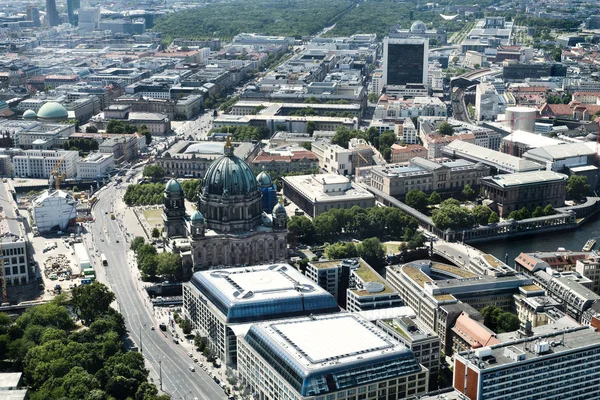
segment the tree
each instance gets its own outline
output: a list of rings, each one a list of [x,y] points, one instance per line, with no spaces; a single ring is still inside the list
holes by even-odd
[[[156,227],[155,226],[152,230],[151,236],[154,238],[158,238],[160,236],[160,232],[158,228]]]
[[[534,218],[538,218],[544,216],[543,208],[541,206],[537,206],[534,210],[532,214],[533,219]]]
[[[527,219],[531,217],[531,214],[528,208],[524,207],[522,207],[519,211],[519,219]]]
[[[454,134],[454,129],[452,125],[445,121],[444,121],[439,125],[438,130],[438,131],[441,135],[450,136]]]
[[[293,216],[287,221],[287,226],[290,236],[290,242],[295,243],[311,244],[315,241],[316,232],[315,227],[310,219],[305,216]]]
[[[392,151],[391,148],[386,146],[387,147],[381,147],[380,149],[381,154],[386,161],[386,162],[390,162],[391,160]]]
[[[172,278],[181,279],[183,270],[182,269],[182,260],[179,254],[168,252],[164,252],[159,254],[158,254],[156,259],[157,263],[157,275],[166,276]]]
[[[146,137],[146,145],[149,145],[151,142],[152,144],[152,134],[146,125],[147,124],[142,124],[138,130],[138,133]]]
[[[384,263],[385,253],[385,249],[377,237],[367,239],[363,240],[357,247],[358,255],[366,261],[370,265],[375,268],[381,267]]]
[[[499,222],[501,220],[496,212],[492,212],[489,217],[488,220],[488,224],[495,224]]]
[[[368,94],[368,101],[371,103],[377,103],[379,98],[380,97],[378,93],[372,92]]]
[[[351,242],[340,242],[331,244],[326,248],[325,252],[327,259],[341,259],[357,257],[358,253],[357,254],[357,249],[355,244]]]
[[[578,201],[583,199],[590,191],[590,187],[587,177],[582,175],[573,175],[568,178],[566,190],[570,197]]]
[[[467,184],[463,187],[462,194],[466,200],[472,200],[475,198],[476,194],[475,190],[468,184]]]
[[[431,205],[436,205],[440,203],[441,201],[441,197],[438,192],[435,191],[431,193],[428,199],[428,204]]]
[[[437,228],[444,230],[449,228],[454,229],[472,226],[475,221],[473,215],[469,210],[458,205],[454,199],[448,199],[441,203],[439,208],[433,211],[432,216],[432,220]]]
[[[472,213],[476,221],[481,225],[485,225],[487,224],[492,213],[492,211],[489,207],[482,205],[478,205],[473,209]]]
[[[135,252],[137,252],[137,250],[141,245],[145,244],[145,240],[144,238],[140,236],[136,236],[132,241],[130,247],[130,249],[134,251]]]
[[[146,165],[143,170],[143,176],[151,178],[152,180],[157,181],[161,180],[165,175],[165,171],[162,166],[156,164],[152,164],[150,165]]]
[[[116,298],[114,294],[103,284],[95,280],[91,285],[76,286],[72,291],[71,304],[75,313],[86,325],[90,325],[94,321],[108,312],[110,305]]]
[[[181,320],[179,325],[182,329],[182,330],[185,335],[189,335],[190,334],[192,330],[192,326],[191,322],[187,319],[185,319],[185,318]]]
[[[194,339],[194,344],[196,347],[198,351],[203,352],[206,347],[208,346],[208,342],[206,338],[199,335],[196,335]]]
[[[349,142],[352,137],[351,132],[347,127],[341,126],[336,129],[336,132],[332,138],[331,142],[332,144],[336,144],[347,149],[348,147]]]
[[[422,232],[418,231],[412,237],[407,243],[407,247],[410,249],[416,249],[424,246],[426,239],[425,235]]]
[[[73,192],[79,192],[79,188],[77,186],[73,186],[72,189]]]
[[[552,205],[548,203],[544,209],[544,215],[546,216],[550,215],[554,215],[556,213]]]
[[[96,133],[98,132],[98,128],[92,125],[87,125],[85,131],[87,133]]]
[[[317,127],[316,123],[313,121],[309,120],[306,124],[306,133],[307,133],[311,136],[312,136]]]
[[[381,134],[379,140],[379,145],[380,149],[386,147],[390,147],[394,144],[396,140],[396,136],[394,133],[386,131]]]
[[[515,315],[509,312],[503,312],[497,317],[496,322],[496,328],[495,332],[498,333],[512,332],[518,330],[520,325],[519,318]]]
[[[504,312],[501,308],[491,305],[490,305],[483,308],[480,312],[484,320],[484,325],[490,329],[495,331],[497,324],[497,319]]]
[[[426,195],[423,191],[416,189],[411,189],[406,195],[405,199],[405,203],[409,206],[421,212],[427,211],[428,199]]]
[[[311,151],[312,150],[312,146],[311,142],[303,142],[301,143],[301,147],[302,147],[307,150]]]

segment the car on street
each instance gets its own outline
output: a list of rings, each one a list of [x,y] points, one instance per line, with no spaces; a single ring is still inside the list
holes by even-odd
[[[195,368],[193,366],[189,366],[189,370],[192,372],[195,372]]]

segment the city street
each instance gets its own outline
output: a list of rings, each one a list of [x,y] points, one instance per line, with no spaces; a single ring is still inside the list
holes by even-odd
[[[162,389],[174,399],[226,399],[223,389],[208,376],[200,367],[193,372],[188,368],[193,365],[182,346],[174,343],[170,334],[163,333],[159,328],[147,295],[142,290],[142,282],[134,278],[138,273],[129,251],[129,241],[121,219],[124,214],[125,206],[121,200],[125,187],[116,188],[112,182],[102,190],[94,208],[95,222],[88,225],[90,231],[86,236],[86,242],[94,241],[89,248],[96,258],[104,252],[109,265],[97,274],[99,281],[105,279],[117,298],[119,310],[123,315],[130,335],[150,364],[155,385],[160,388],[159,376],[162,370]],[[112,212],[118,217],[114,220],[110,219]],[[124,224],[129,226],[130,222]]]
[[[180,139],[187,140],[189,136],[192,136],[193,140],[205,140],[209,131],[212,127],[213,116],[212,115],[212,110],[205,110],[205,112],[193,120],[183,122],[179,126],[175,128],[175,132],[179,135],[181,135]]]

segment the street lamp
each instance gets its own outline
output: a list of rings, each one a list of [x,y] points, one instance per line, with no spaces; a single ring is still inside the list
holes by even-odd
[[[142,326],[139,327],[140,341],[140,353],[143,353],[143,343],[142,330]]]

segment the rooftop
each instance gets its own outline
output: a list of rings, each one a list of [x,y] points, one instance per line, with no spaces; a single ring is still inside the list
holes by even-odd
[[[475,353],[475,357],[482,359],[493,359],[494,363],[474,363],[472,359],[470,367],[478,369],[489,369],[501,367],[511,364],[523,363],[527,361],[543,358],[555,357],[559,354],[592,346],[596,347],[600,346],[600,334],[596,332],[594,328],[586,326],[552,330],[548,332],[524,339],[520,339],[483,348],[478,352]],[[511,352],[506,350],[512,350],[513,354],[518,353],[521,357],[511,357]],[[466,356],[465,351],[456,355],[462,358]],[[545,343],[536,350],[536,341],[538,345]],[[546,327],[552,329],[552,323]]]
[[[371,200],[375,196],[367,190],[351,182],[345,177],[335,174],[319,174],[317,175],[310,175],[288,176],[282,178],[285,185],[289,185],[315,203],[336,202],[347,200]],[[327,185],[343,185],[347,185],[343,191],[341,187],[332,188],[330,192]]]
[[[442,149],[442,153],[449,155],[455,155],[459,157],[464,157],[472,161],[485,163],[487,165],[493,165],[512,172],[516,172],[533,171],[543,169],[542,165],[535,162],[517,157],[497,151],[489,149],[470,143],[463,141],[453,141]]]
[[[373,295],[381,295],[386,294],[397,293],[397,291],[389,287],[383,278],[374,270],[363,260],[359,258],[359,268],[352,270],[352,273],[356,274],[365,284],[372,282],[378,283],[382,285],[383,289],[379,291],[374,291],[367,289],[364,284],[362,289],[348,289],[360,296]]]
[[[539,184],[543,184],[567,180],[567,176],[563,174],[552,171],[534,171],[530,172],[526,172],[502,175],[489,176],[482,178],[482,181],[490,183],[505,188]]]
[[[335,298],[330,294],[292,267],[286,264],[275,264],[258,266],[224,269],[196,272],[189,284],[211,300],[214,305],[222,312],[229,322],[246,322],[257,321],[285,316],[295,316],[313,313],[334,312],[339,310]]]
[[[382,330],[357,314],[338,314],[262,323],[253,325],[245,338],[246,342],[255,349],[260,350],[269,365],[277,362],[269,354],[278,354],[278,360],[289,373],[283,377],[304,396],[309,395],[309,387],[314,390],[310,395],[320,394],[374,382],[393,377],[399,377],[414,373],[420,372],[421,368],[410,351],[402,344],[388,337]]]

